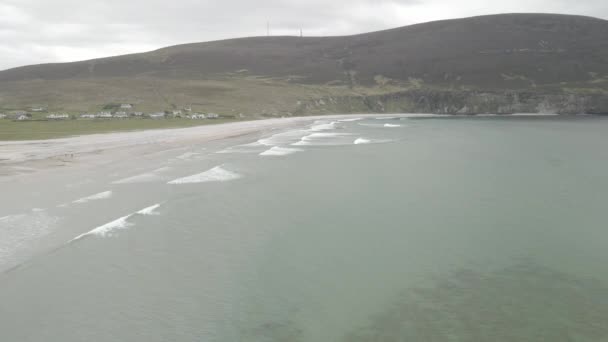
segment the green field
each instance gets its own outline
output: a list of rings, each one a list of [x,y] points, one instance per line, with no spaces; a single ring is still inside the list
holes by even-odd
[[[145,119],[128,119],[126,120],[76,120],[54,121],[22,121],[0,120],[0,141],[21,140],[34,140],[58,138],[88,134],[131,131],[154,129],[188,127],[238,121],[234,119],[200,120],[176,119],[163,119],[159,120]]]

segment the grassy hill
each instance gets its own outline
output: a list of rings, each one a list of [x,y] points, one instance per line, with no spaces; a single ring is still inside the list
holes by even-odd
[[[0,72],[0,110],[19,109],[37,105],[48,106],[49,110],[83,111],[96,110],[109,103],[135,103],[140,110],[149,111],[191,106],[196,110],[253,116],[269,116],[342,112],[407,111],[459,113],[560,110],[565,113],[580,112],[608,113],[608,21],[588,17],[546,14],[506,14],[426,23],[366,34],[341,37],[254,37],[174,46],[150,52],[71,63],[47,64],[21,67]]]

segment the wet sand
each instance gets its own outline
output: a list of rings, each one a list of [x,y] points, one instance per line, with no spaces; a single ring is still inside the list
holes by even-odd
[[[151,130],[128,132],[96,134],[46,140],[18,141],[0,141],[0,177],[28,174],[52,168],[74,166],[95,159],[124,159],[136,154],[178,148],[184,144],[201,143],[245,135],[268,130],[286,128],[315,120],[324,119],[329,120],[356,117],[365,117],[371,115],[334,115],[325,116],[282,118],[209,125],[185,128]],[[393,117],[397,115],[386,115]]]

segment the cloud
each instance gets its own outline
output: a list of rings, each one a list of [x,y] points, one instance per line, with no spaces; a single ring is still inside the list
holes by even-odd
[[[469,0],[351,0],[175,0],[171,1],[161,0],[3,0],[0,4],[0,69],[34,63],[70,61],[150,50],[170,45],[245,36],[266,35],[266,23],[270,22],[272,35],[298,35],[301,28],[305,35],[340,35],[360,33],[440,19],[506,12],[547,12],[589,15],[608,19],[608,0],[580,0],[576,2],[561,0],[517,0],[505,1]]]

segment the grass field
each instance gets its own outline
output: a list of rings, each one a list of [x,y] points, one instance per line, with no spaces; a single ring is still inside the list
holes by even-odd
[[[160,120],[144,119],[130,119],[128,120],[77,120],[55,121],[25,121],[21,122],[8,120],[0,120],[0,141],[21,140],[37,140],[57,138],[88,134],[155,129],[188,127],[238,121],[234,119],[200,120],[176,119],[164,119]]]

